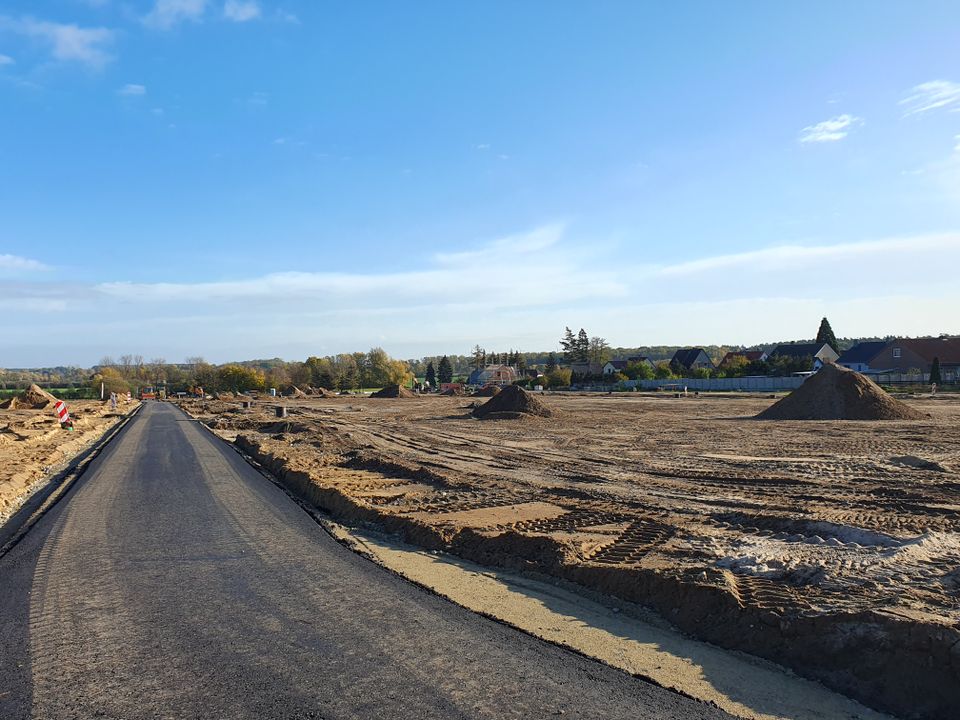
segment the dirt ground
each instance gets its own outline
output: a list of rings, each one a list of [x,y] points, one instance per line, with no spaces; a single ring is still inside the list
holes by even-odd
[[[927,419],[895,422],[794,422],[751,419],[774,401],[765,396],[675,397],[633,394],[604,396],[544,395],[553,417],[479,421],[469,417],[473,399],[451,398],[286,400],[290,417],[279,421],[263,403],[243,411],[237,403],[190,404],[190,409],[308,499],[343,520],[373,523],[421,547],[443,549],[481,564],[541,572],[654,608],[684,631],[710,641],[772,659],[876,707],[908,717],[940,717],[959,700],[960,683],[960,400],[946,396],[906,398]]]
[[[68,407],[74,422],[74,431],[63,430],[53,409],[0,409],[0,523],[14,513],[28,496],[47,478],[50,472],[71,459],[95,441],[126,411],[121,404],[116,413],[112,412],[109,404],[96,401],[68,401]]]

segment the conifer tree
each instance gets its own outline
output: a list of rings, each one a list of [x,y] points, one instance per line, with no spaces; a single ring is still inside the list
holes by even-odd
[[[436,372],[432,360],[428,364],[425,373],[425,382],[432,388],[436,388]]]
[[[449,358],[445,355],[440,359],[437,371],[438,379],[440,384],[449,383],[453,381],[453,369]]]
[[[839,352],[837,340],[828,320],[825,316],[821,322],[816,339],[817,345],[828,344],[835,352]]]
[[[939,385],[942,384],[941,377],[941,369],[939,357],[935,357],[932,362],[929,381],[931,385],[935,384]]]

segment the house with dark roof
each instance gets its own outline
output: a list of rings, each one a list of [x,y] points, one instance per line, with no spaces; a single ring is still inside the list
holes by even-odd
[[[506,365],[489,365],[481,369],[475,369],[468,378],[468,385],[483,385],[488,383],[500,385],[507,385],[511,384],[517,380],[517,375],[516,371],[512,366]]]
[[[736,358],[743,357],[747,363],[757,362],[761,362],[767,359],[768,356],[766,352],[762,351],[730,351],[725,355],[720,364],[721,367],[727,365]]]
[[[878,365],[874,364],[874,360],[889,343],[886,341],[869,341],[859,343],[842,353],[836,362],[839,365],[860,372],[867,372],[873,369],[878,369]]]
[[[654,363],[649,357],[645,356],[631,356],[627,358],[628,365],[630,363],[645,363],[653,367]]]
[[[609,360],[603,367],[602,371],[605,376],[626,370],[628,364],[628,360]]]
[[[911,369],[918,369],[925,373],[930,372],[934,358],[939,358],[941,370],[954,375],[960,372],[960,337],[941,337],[937,338],[896,339],[887,343],[871,361],[871,368],[875,370],[890,370],[896,372],[906,372]]]
[[[704,368],[711,370],[715,368],[713,362],[702,348],[687,348],[685,349],[678,349],[674,354],[670,362],[672,367],[689,370]]]
[[[780,344],[768,354],[771,359],[778,357],[790,357],[796,359],[813,358],[813,370],[818,370],[825,362],[836,362],[840,355],[827,343],[795,343],[793,344]]]

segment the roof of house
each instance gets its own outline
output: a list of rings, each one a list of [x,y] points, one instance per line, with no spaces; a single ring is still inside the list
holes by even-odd
[[[929,362],[933,362],[934,357],[939,358],[941,364],[960,364],[960,337],[946,337],[944,338],[931,338],[899,339],[891,342],[896,346],[906,347]]]
[[[619,370],[620,369],[625,369],[628,364],[628,360],[611,360],[606,363]]]
[[[766,353],[762,351],[729,351],[724,357],[721,363],[722,365],[736,357],[744,357],[747,361],[752,362],[758,361],[762,359]]]
[[[648,356],[631,356],[627,358],[627,362],[630,363],[651,362]]]
[[[705,356],[706,354],[702,348],[688,348],[684,349],[678,349],[671,360],[671,364],[678,363],[684,367],[689,368],[696,362],[702,352]],[[712,363],[707,355],[708,362]]]
[[[856,363],[867,364],[877,356],[889,342],[885,341],[869,341],[859,343],[842,353],[837,362],[840,364],[851,364]]]
[[[808,357],[813,357],[823,348],[826,343],[815,343],[780,344],[770,352],[770,356],[786,356],[799,358]]]

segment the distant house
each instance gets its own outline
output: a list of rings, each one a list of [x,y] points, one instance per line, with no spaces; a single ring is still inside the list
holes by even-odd
[[[886,343],[870,362],[872,370],[891,370],[895,372],[906,372],[911,369],[918,369],[925,373],[930,371],[934,358],[938,358],[943,372],[955,375],[960,372],[960,337],[944,337],[938,338],[896,339]]]
[[[691,370],[702,368],[710,369],[711,370],[715,368],[714,364],[706,353],[702,348],[677,349],[670,362],[671,366]]]
[[[760,351],[732,351],[727,353],[721,361],[720,366],[725,366],[737,358],[741,357],[745,359],[747,363],[758,362],[762,362],[766,360],[768,356],[766,352]]]
[[[627,364],[645,363],[652,367],[656,364],[647,356],[631,356],[627,358]]]
[[[867,342],[861,342],[842,353],[836,362],[839,365],[860,372],[867,372],[880,366],[874,365],[874,360],[889,343],[886,341],[871,341]]]
[[[790,357],[796,359],[813,358],[813,369],[818,370],[824,363],[837,361],[839,356],[829,344],[807,343],[799,343],[795,344],[782,344],[773,349],[769,354],[769,358],[784,357]]]
[[[604,366],[600,363],[584,362],[574,362],[569,365],[572,374],[576,376],[597,375],[601,374]]]
[[[628,364],[628,360],[610,360],[603,366],[602,373],[605,375],[611,375],[618,372],[623,372],[626,368]]]
[[[467,385],[483,385],[488,384],[507,385],[511,384],[517,380],[517,374],[516,369],[508,365],[489,365],[481,369],[476,369],[470,374]]]

